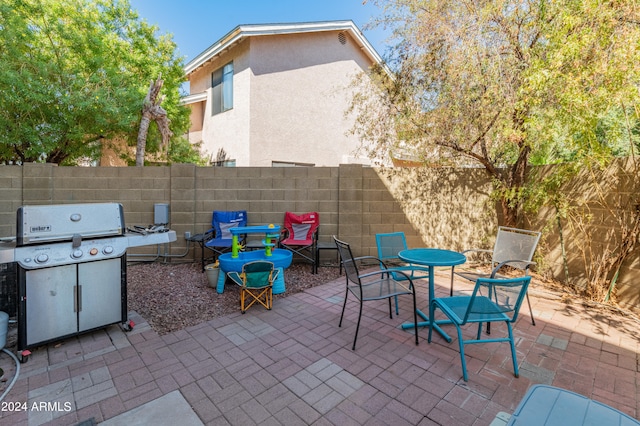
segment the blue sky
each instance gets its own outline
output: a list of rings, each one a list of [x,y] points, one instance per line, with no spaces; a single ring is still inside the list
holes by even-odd
[[[368,0],[363,6],[363,0],[180,0],[130,0],[131,7],[139,12],[140,17],[150,23],[158,26],[160,34],[171,33],[178,47],[179,55],[185,56],[185,64],[194,58],[212,44],[237,26],[243,24],[308,22],[332,20],[353,20],[380,55],[384,55],[385,51],[384,42],[387,34],[382,30],[366,31],[362,28],[373,18],[380,16],[380,10]]]

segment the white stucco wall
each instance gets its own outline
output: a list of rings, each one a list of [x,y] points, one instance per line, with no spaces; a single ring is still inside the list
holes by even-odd
[[[193,73],[190,77],[190,87],[191,93],[207,92],[207,98],[201,134],[203,145],[202,149],[214,158],[221,147],[225,150],[229,159],[235,159],[239,165],[248,165],[250,145],[249,131],[250,105],[249,97],[250,89],[250,80],[249,57],[248,53],[249,41],[245,40],[227,52]],[[211,73],[231,61],[234,63],[233,90],[233,109],[212,116],[211,83]],[[197,112],[194,108],[192,115]]]
[[[350,98],[348,87],[353,77],[369,66],[368,61],[347,35],[346,44],[342,45],[338,39],[338,32],[322,32],[252,38],[250,52],[252,72],[251,111],[251,165],[264,166],[271,165],[271,161],[307,163],[319,166],[335,166],[345,161],[344,156],[353,152],[357,145],[357,139],[346,135],[353,121],[345,119],[344,114],[348,107]]]
[[[338,31],[319,32],[249,37],[197,71],[190,76],[191,94],[207,91],[208,95],[202,128],[203,148],[214,157],[221,146],[238,166],[271,166],[273,161],[312,164],[318,166],[336,166],[347,161],[358,145],[356,137],[346,134],[351,127],[353,118],[345,118],[344,114],[351,98],[348,87],[354,75],[366,69],[371,63],[345,31],[346,44],[339,42]],[[211,72],[232,60],[234,61],[234,109],[211,116]]]

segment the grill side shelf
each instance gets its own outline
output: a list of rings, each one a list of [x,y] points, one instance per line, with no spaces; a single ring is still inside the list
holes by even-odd
[[[177,237],[176,232],[172,230],[166,232],[154,233],[149,233],[145,235],[134,233],[129,233],[125,234],[128,239],[128,247],[136,247],[148,245],[161,244],[168,243],[176,241]]]

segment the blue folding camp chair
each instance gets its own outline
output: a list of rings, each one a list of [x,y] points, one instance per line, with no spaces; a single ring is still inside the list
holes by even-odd
[[[212,237],[205,242],[204,245],[207,249],[213,250],[215,259],[221,254],[230,251],[232,244],[232,235],[229,229],[236,227],[242,227],[247,226],[247,212],[243,210],[244,211],[214,211],[212,218]]]

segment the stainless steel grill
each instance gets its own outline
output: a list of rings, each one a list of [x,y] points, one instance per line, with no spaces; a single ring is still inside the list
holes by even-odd
[[[18,351],[52,341],[116,323],[127,323],[126,260],[126,250],[131,247],[168,243],[176,240],[176,232],[161,228],[157,232],[131,233],[126,231],[122,206],[118,203],[101,203],[97,204],[83,204],[24,206],[19,208],[17,214],[17,235],[14,242],[0,244],[0,263],[17,262],[18,288]]]

